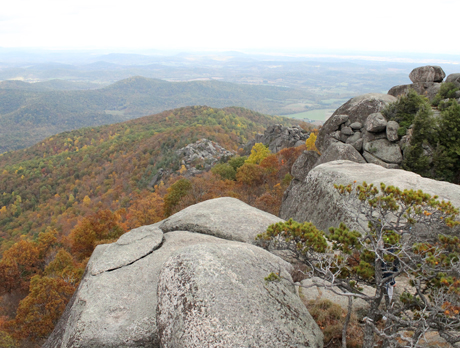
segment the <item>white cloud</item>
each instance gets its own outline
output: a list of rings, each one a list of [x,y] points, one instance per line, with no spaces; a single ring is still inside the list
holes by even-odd
[[[438,1],[436,6],[425,0],[392,0],[376,2],[357,0],[331,0],[327,1],[295,0],[276,1],[236,0],[230,2],[203,0],[156,0],[149,2],[137,0],[126,1],[84,0],[73,2],[58,0],[15,0],[3,5],[0,20],[0,46],[77,47],[188,48],[230,49],[235,48],[297,48],[301,49],[316,48],[393,51],[409,51],[460,54],[460,46],[453,44],[452,36],[444,34],[458,32],[457,15],[460,11],[460,0],[443,0],[442,6]]]

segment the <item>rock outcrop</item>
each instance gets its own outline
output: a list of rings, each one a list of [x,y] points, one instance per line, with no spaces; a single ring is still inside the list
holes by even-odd
[[[362,164],[349,161],[335,161],[320,165],[311,170],[305,180],[291,189],[283,198],[280,214],[281,218],[286,219],[292,218],[297,221],[311,221],[319,228],[325,230],[332,226],[336,227],[343,221],[353,228],[360,229],[349,217],[356,211],[349,211],[342,203],[344,198],[334,189],[334,184],[349,184],[355,181],[361,184],[364,180],[369,184],[374,184],[378,186],[383,183],[405,189],[421,190],[432,195],[437,195],[439,200],[450,201],[455,207],[460,207],[460,185],[424,178],[412,172],[396,169],[387,169],[371,163]]]
[[[322,333],[301,302],[293,286],[287,282],[265,283],[264,278],[271,272],[282,272],[283,277],[290,279],[291,265],[277,256],[256,246],[236,241],[241,240],[249,241],[255,234],[265,231],[268,225],[280,219],[251,207],[233,198],[221,198],[201,203],[184,213],[171,217],[166,221],[133,230],[125,234],[114,244],[98,246],[93,253],[79,287],[44,347],[223,347],[322,347]],[[219,235],[227,239],[218,238],[212,235]],[[208,207],[213,212],[207,213]]]
[[[441,84],[446,75],[442,68],[438,66],[424,66],[413,69],[409,76],[413,84],[403,85],[393,87],[389,90],[388,94],[396,97],[404,95],[407,95],[410,89],[414,89],[418,94],[426,96],[429,100],[433,100],[433,99],[440,90]],[[453,79],[455,77],[450,77]]]
[[[203,138],[194,143],[186,145],[187,146],[176,151],[176,154],[181,158],[181,162],[188,170],[194,172],[191,174],[198,174],[205,170],[209,170],[214,165],[223,157],[231,157],[235,155],[235,152],[226,149],[222,147],[216,142]]]
[[[255,139],[249,142],[244,146],[244,150],[248,153],[256,143],[262,143],[269,148],[272,153],[276,153],[285,148],[298,146],[303,145],[308,138],[310,134],[298,126],[288,127],[278,124],[267,127],[263,134],[256,134]]]
[[[334,132],[340,131],[347,126],[353,130],[353,134],[345,134],[343,131],[344,138],[340,139],[340,134],[338,137],[342,142],[346,142],[346,138],[353,136],[354,132],[358,131],[362,128],[356,128],[359,124],[363,127],[369,115],[382,111],[388,104],[396,101],[396,98],[387,94],[371,93],[356,97],[351,99],[336,110],[330,118],[325,122],[318,135],[316,145],[320,152],[324,152],[331,143],[337,141],[337,135],[333,137]],[[354,128],[350,127],[353,123]]]

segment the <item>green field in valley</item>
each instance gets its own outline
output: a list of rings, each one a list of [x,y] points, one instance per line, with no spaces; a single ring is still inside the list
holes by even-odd
[[[326,119],[330,117],[335,110],[336,109],[320,109],[316,110],[312,110],[304,112],[287,115],[284,116],[286,117],[298,119],[303,119],[307,118],[311,120],[325,121]]]

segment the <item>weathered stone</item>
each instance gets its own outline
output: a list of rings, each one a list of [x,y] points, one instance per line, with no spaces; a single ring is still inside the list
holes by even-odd
[[[294,178],[300,181],[304,180],[308,173],[314,166],[320,156],[316,151],[304,151],[297,159],[294,163],[291,169],[291,173]]]
[[[356,141],[350,144],[359,152],[361,152],[363,147],[363,139],[361,138]]]
[[[399,138],[398,134],[399,124],[395,121],[388,121],[386,129],[386,135],[388,140],[392,142],[397,141]]]
[[[364,150],[370,153],[374,156],[383,161],[389,163],[393,163],[400,164],[402,161],[402,156],[400,148],[398,144],[392,143],[386,139],[381,139],[368,142],[363,145]]]
[[[356,131],[356,130],[360,130],[363,126],[362,123],[358,122],[354,122],[350,124],[350,128],[351,128]]]
[[[431,101],[433,100],[436,95],[439,91],[441,86],[441,83],[429,82],[419,82],[413,84],[412,87],[418,94],[425,96]]]
[[[186,145],[187,146],[176,151],[176,155],[181,156],[182,158],[182,162],[188,170],[192,169],[195,165],[200,164],[204,168],[208,170],[215,164],[223,157],[230,157],[236,154],[234,151],[229,151],[222,147],[217,143],[204,138],[194,143]]]
[[[127,266],[151,253],[160,246],[163,240],[163,232],[158,227],[158,222],[157,224],[148,226],[143,226],[135,229],[121,236],[116,243],[110,244],[104,251],[100,258],[93,263],[90,271],[92,276],[108,271],[112,271],[122,267]]]
[[[346,141],[347,144],[352,144],[356,142],[357,141],[362,138],[362,133],[358,131],[356,132],[351,136],[349,137],[348,138]]]
[[[382,139],[386,139],[386,132],[375,133],[369,132],[365,130],[362,137],[363,139],[363,144],[365,144],[372,141]]]
[[[200,243],[231,243],[231,242],[210,236],[187,232],[172,232],[164,235],[164,241],[160,248],[128,265],[114,270],[91,275],[93,269],[100,263],[104,263],[109,245],[101,245],[96,248],[88,264],[86,272],[71,302],[67,307],[63,315],[65,322],[60,321],[48,340],[43,347],[47,348],[62,347],[139,347],[148,347],[155,348],[159,347],[156,313],[157,307],[157,289],[158,279],[163,263],[177,250],[190,245]],[[117,250],[112,248],[114,254]]]
[[[395,97],[406,96],[411,88],[412,88],[412,85],[410,84],[406,85],[400,85],[392,87],[388,92],[388,94],[393,96]]]
[[[340,131],[336,131],[331,133],[330,132],[330,137],[336,140],[339,140],[339,142],[341,137],[341,133]]]
[[[298,126],[288,127],[278,124],[267,127],[263,134],[257,134],[254,140],[247,143],[244,147],[244,151],[247,153],[250,151],[255,143],[262,143],[269,148],[272,153],[276,153],[285,148],[299,146],[305,143],[310,134]]]
[[[445,82],[449,82],[453,83],[458,87],[460,87],[460,73],[456,73],[448,75],[445,81]]]
[[[310,221],[319,228],[325,230],[332,226],[337,227],[343,220],[350,229],[363,230],[350,216],[356,215],[356,211],[350,211],[350,207],[343,205],[344,197],[340,195],[334,187],[334,184],[339,184],[347,185],[354,182],[361,183],[365,181],[369,184],[379,185],[383,183],[397,187],[402,190],[406,189],[421,190],[426,193],[439,196],[438,200],[450,201],[456,207],[460,207],[460,185],[424,178],[412,172],[395,169],[386,169],[373,163],[361,164],[349,161],[334,161],[317,166],[312,170],[301,185],[297,185],[283,200],[280,216],[285,219],[292,218],[297,221]],[[304,202],[315,202],[315,204],[308,204]],[[441,234],[441,229],[435,232]],[[459,233],[454,230],[449,232]]]
[[[446,75],[442,68],[438,66],[422,66],[424,67],[419,67],[412,70],[409,76],[412,82],[416,83],[417,82],[442,82]]]
[[[367,163],[364,159],[356,149],[352,146],[348,144],[338,142],[330,145],[326,150],[320,157],[316,163],[314,167],[331,161],[340,160],[348,160],[360,163]]]
[[[265,232],[267,227],[271,224],[281,221],[278,217],[255,208],[237,199],[229,197],[221,197],[196,204],[188,207],[166,219],[160,225],[161,230],[165,232],[181,230],[211,235],[225,239],[250,243],[254,243],[255,237],[259,234]]]
[[[295,292],[295,288],[284,282],[265,282],[264,278],[271,272],[281,271],[284,278],[290,278],[288,271],[292,266],[288,263],[260,248],[246,244],[234,243],[223,245],[196,245],[181,249],[163,265],[158,284],[158,325],[161,346],[166,348],[227,347],[322,347],[323,335]]]
[[[349,136],[353,135],[354,133],[351,127],[345,126],[347,127],[342,127],[341,132],[343,134]]]
[[[384,162],[368,152],[367,151],[363,151],[362,155],[368,163],[371,163],[376,164],[388,169],[398,169],[400,168],[398,164]]]
[[[342,133],[340,133],[340,142],[345,143],[346,143],[347,139],[351,136],[347,135],[346,135]]]
[[[381,111],[388,104],[397,100],[395,97],[386,94],[374,93],[370,93],[353,98],[344,104],[334,112],[334,114],[328,119],[320,130],[316,143],[317,148],[320,152],[324,152],[331,143],[331,138],[330,133],[336,131],[338,126],[335,116],[344,115],[348,115],[348,120],[350,121],[350,125],[355,122],[365,123],[367,116],[373,113]]]
[[[387,121],[383,115],[379,112],[380,113],[373,113],[368,116],[366,122],[366,129],[368,132],[377,133],[385,130],[385,129],[387,125]]]

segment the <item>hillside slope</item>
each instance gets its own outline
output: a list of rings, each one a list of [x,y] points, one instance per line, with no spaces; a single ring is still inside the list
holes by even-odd
[[[0,84],[0,120],[2,124],[0,131],[0,153],[27,147],[53,134],[79,128],[114,123],[170,109],[192,105],[208,105],[214,107],[239,106],[250,108],[259,112],[275,114],[285,105],[294,101],[308,98],[308,92],[278,87],[242,85],[216,81],[171,82],[140,77],[133,77],[118,82],[107,87],[95,90],[62,90],[70,88],[68,84],[55,82],[51,83],[32,84],[8,81]]]
[[[86,195],[95,203],[100,202],[103,206],[115,208],[124,206],[121,202],[133,192],[145,188],[157,171],[161,168],[179,169],[181,163],[174,151],[201,138],[207,138],[218,143],[227,149],[235,151],[238,147],[270,124],[277,123],[289,124],[290,120],[279,117],[266,116],[243,108],[226,108],[222,110],[196,106],[177,109],[113,125],[82,129],[59,134],[29,148],[0,155],[0,208],[4,207],[0,215],[0,243],[20,234],[36,235],[48,226],[58,226],[60,217],[71,212],[74,219],[82,212],[72,208],[74,202],[82,203]]]

